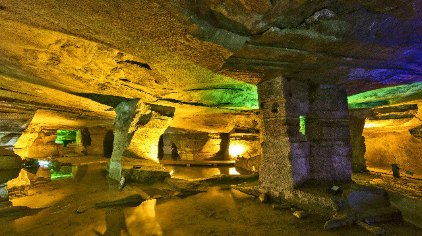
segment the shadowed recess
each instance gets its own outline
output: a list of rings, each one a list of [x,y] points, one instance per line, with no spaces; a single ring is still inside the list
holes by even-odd
[[[122,102],[128,101],[132,99],[117,96],[100,94],[90,93],[75,93],[75,95],[76,95],[90,99],[99,103],[113,107],[115,107]]]

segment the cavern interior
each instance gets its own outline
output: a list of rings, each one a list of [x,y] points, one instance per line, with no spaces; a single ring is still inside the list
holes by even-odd
[[[0,0],[0,235],[282,235],[422,235],[422,0],[113,0],[65,0]]]

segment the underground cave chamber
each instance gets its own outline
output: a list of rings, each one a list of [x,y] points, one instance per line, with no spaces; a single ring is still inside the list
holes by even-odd
[[[0,181],[0,235],[360,235],[419,235],[422,224],[422,80],[421,76],[422,12],[420,0],[400,1],[282,1],[278,0],[158,1],[117,1],[112,3],[93,0],[36,2],[3,0],[0,4]]]

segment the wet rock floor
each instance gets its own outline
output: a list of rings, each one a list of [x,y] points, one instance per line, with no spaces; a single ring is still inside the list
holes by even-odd
[[[26,206],[34,209],[25,214],[18,216],[0,217],[0,235],[290,235],[370,235],[366,230],[356,226],[348,227],[331,231],[324,231],[323,226],[326,219],[312,214],[303,219],[298,219],[293,216],[291,210],[273,210],[270,204],[262,204],[254,197],[229,188],[227,184],[218,184],[202,187],[203,192],[191,195],[179,195],[166,183],[161,183],[145,186],[134,183],[128,183],[120,192],[115,183],[107,180],[105,170],[106,164],[91,164],[81,169],[83,173],[78,173],[77,178],[57,180],[31,187],[28,196],[12,199],[13,206]],[[96,208],[95,204],[102,201],[110,201],[134,194],[148,195],[159,199],[147,200],[137,207],[124,207]],[[390,223],[380,225],[387,230],[387,235],[421,235],[421,230],[411,225],[404,223]]]
[[[387,174],[372,172],[368,172],[366,173],[354,173],[352,177],[355,182],[362,185],[373,186],[385,189],[385,190],[405,196],[409,198],[418,200],[422,201],[422,180],[403,177],[399,178],[394,178],[391,174]]]

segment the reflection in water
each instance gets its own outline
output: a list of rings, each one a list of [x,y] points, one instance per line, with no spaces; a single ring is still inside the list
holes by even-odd
[[[126,225],[124,214],[122,208],[110,208],[106,209],[106,230],[104,234],[102,235],[107,236],[112,236],[127,235],[128,231]]]
[[[88,169],[88,165],[80,165],[78,166],[72,166],[72,173],[73,177],[76,182],[80,182],[87,173]]]
[[[27,161],[24,166],[26,170],[35,174],[38,179],[43,179],[56,180],[69,179],[73,178],[77,183],[87,174],[88,165],[74,165],[62,163],[56,161],[44,160],[33,160],[31,161]]]
[[[12,187],[30,186],[32,184],[48,183],[52,180],[59,180],[73,178],[76,182],[80,182],[82,178],[86,175],[88,169],[88,165],[70,166],[72,165],[53,165],[49,164],[47,168],[46,165],[41,165],[34,170],[36,168],[26,168],[11,170],[4,170],[0,171],[0,184],[5,183],[11,188]]]
[[[212,167],[196,167],[176,166],[166,165],[165,168],[171,172],[172,172],[172,176],[175,178],[186,179],[193,179],[204,178],[222,174],[221,173],[219,169],[220,168]]]
[[[235,167],[231,167],[230,169],[229,167],[229,175],[240,175],[240,174],[236,169]]]
[[[0,170],[0,184],[5,183],[10,180],[15,178],[19,175],[20,171],[20,169],[13,169],[11,170]]]
[[[162,229],[160,225],[156,219],[156,214],[155,210],[157,199],[151,199],[153,200],[148,200],[144,202],[136,208],[129,208],[125,211],[126,219],[126,223],[129,235],[137,235],[156,236],[163,235]]]
[[[159,236],[163,235],[162,229],[160,225],[156,219],[156,206],[157,200],[155,199],[145,201],[140,205],[136,207],[130,207],[126,208],[120,207],[106,208],[106,215],[105,219],[106,227],[104,234],[97,231],[95,232],[99,235],[110,236],[130,235],[135,236],[139,235],[148,236]]]
[[[250,174],[249,172],[245,171],[241,171],[235,167],[226,167],[228,166],[220,167],[212,167],[194,166],[190,167],[182,166],[166,165],[165,168],[170,171],[171,175],[175,178],[186,179],[188,180],[191,179],[208,178],[213,176],[224,175],[231,176],[233,175]]]

